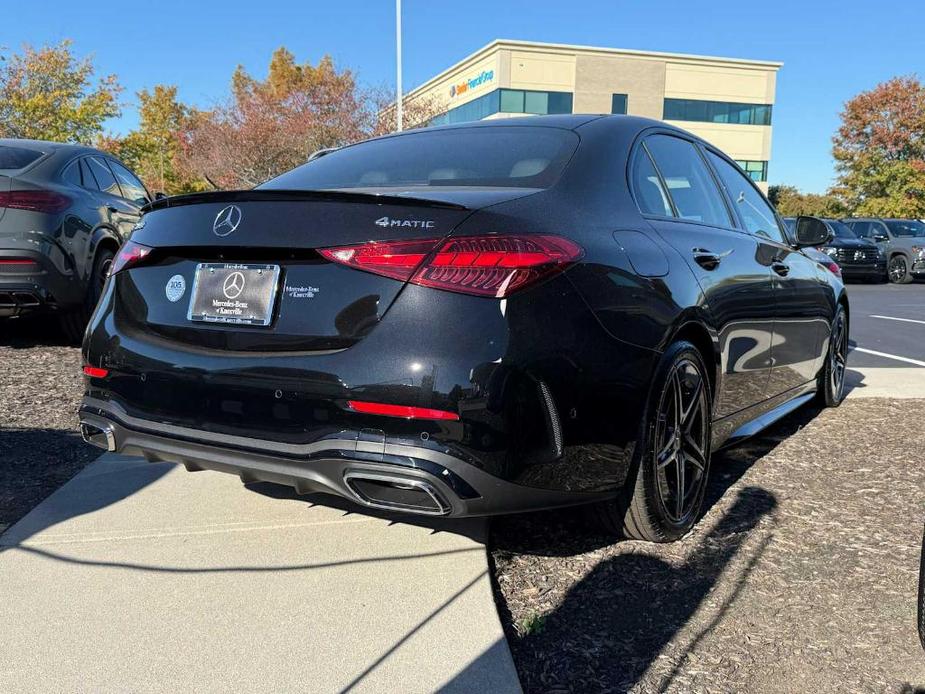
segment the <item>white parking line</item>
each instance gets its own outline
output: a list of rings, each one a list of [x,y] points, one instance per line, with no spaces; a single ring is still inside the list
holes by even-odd
[[[918,366],[925,367],[925,361],[918,360],[877,351],[859,347],[854,347],[853,350],[859,352],[872,355],[916,365]]]
[[[890,320],[905,322],[920,324],[925,325],[925,320],[920,320],[904,318],[879,315],[871,315],[868,317]]]

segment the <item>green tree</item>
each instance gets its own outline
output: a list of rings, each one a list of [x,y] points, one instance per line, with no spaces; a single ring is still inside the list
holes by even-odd
[[[842,124],[833,138],[833,154],[839,176],[832,192],[842,199],[854,214],[918,218],[925,216],[925,87],[916,77],[895,77],[858,95],[846,103],[841,115]]]
[[[0,137],[32,138],[66,142],[90,143],[101,131],[105,121],[120,114],[117,98],[121,90],[114,75],[104,76],[93,82],[94,68],[90,58],[77,59],[72,53],[70,41],[66,40],[57,45],[37,48],[25,46],[21,54],[0,55]]]
[[[848,211],[841,200],[834,195],[829,193],[823,194],[803,193],[793,186],[781,185],[776,185],[769,188],[769,199],[782,216],[798,216],[803,215],[825,217],[838,217],[845,216]]]
[[[177,87],[172,85],[156,85],[151,91],[143,90],[137,93],[139,104],[139,127],[124,137],[102,136],[97,143],[100,148],[111,152],[127,163],[142,179],[150,190],[174,194],[202,190],[208,187],[206,182],[186,171],[178,162],[182,134],[194,112],[177,99]]]

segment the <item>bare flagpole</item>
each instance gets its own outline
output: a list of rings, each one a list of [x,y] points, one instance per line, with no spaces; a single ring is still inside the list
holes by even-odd
[[[402,39],[401,16],[401,0],[396,0],[396,61],[397,83],[396,87],[397,95],[396,103],[397,107],[397,131],[401,132],[403,128],[402,78]]]

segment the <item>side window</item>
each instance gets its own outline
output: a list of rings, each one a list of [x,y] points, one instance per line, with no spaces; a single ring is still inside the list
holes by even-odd
[[[149,201],[147,192],[140,180],[126,168],[117,162],[109,159],[110,167],[117,180],[123,196],[141,206]]]
[[[100,190],[109,194],[121,197],[121,192],[115,179],[108,166],[101,158],[94,156],[90,156],[85,159],[91,170]]]
[[[852,231],[858,236],[867,238],[871,236],[871,226],[870,222],[847,222]]]
[[[637,152],[634,163],[633,174],[633,187],[638,207],[642,213],[668,217],[672,217],[673,213],[668,196],[664,189],[657,172],[645,148],[640,147]]]
[[[780,227],[773,209],[765,199],[753,186],[741,169],[710,151],[708,154],[731,201],[739,213],[748,232],[780,243],[785,243],[786,236]]]
[[[62,172],[61,177],[62,182],[79,187],[83,185],[81,174],[79,161],[75,160],[68,164]]]
[[[664,135],[655,135],[646,139],[645,143],[668,188],[668,192],[680,218],[721,227],[731,227],[731,221],[728,212],[713,178],[699,153],[691,142],[675,137]]]

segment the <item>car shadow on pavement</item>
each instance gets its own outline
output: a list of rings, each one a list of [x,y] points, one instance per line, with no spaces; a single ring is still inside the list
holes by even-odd
[[[61,330],[58,320],[55,315],[43,315],[27,316],[4,320],[0,332],[0,347],[10,347],[16,349],[25,349],[40,346],[74,346],[66,338]]]
[[[820,408],[809,405],[789,415],[757,437],[714,454],[704,508],[722,512],[709,529],[700,526],[676,545],[654,545],[636,542],[615,543],[613,537],[601,532],[583,509],[566,509],[495,520],[491,530],[491,546],[498,606],[525,691],[550,691],[562,686],[577,691],[624,691],[639,683],[652,665],[659,661],[657,691],[665,690],[700,640],[722,620],[772,537],[777,499],[767,490],[749,485],[741,488],[729,499],[730,491],[754,463],[819,415]],[[683,646],[673,654],[674,666],[667,670],[663,662],[665,647],[684,629]],[[734,586],[731,593],[725,590],[719,608],[712,592],[734,561],[736,576],[723,578],[724,586]],[[706,624],[688,625],[709,594],[712,618]],[[537,599],[517,595],[526,590]],[[549,613],[540,605],[555,605]],[[588,571],[576,581],[575,572]]]

